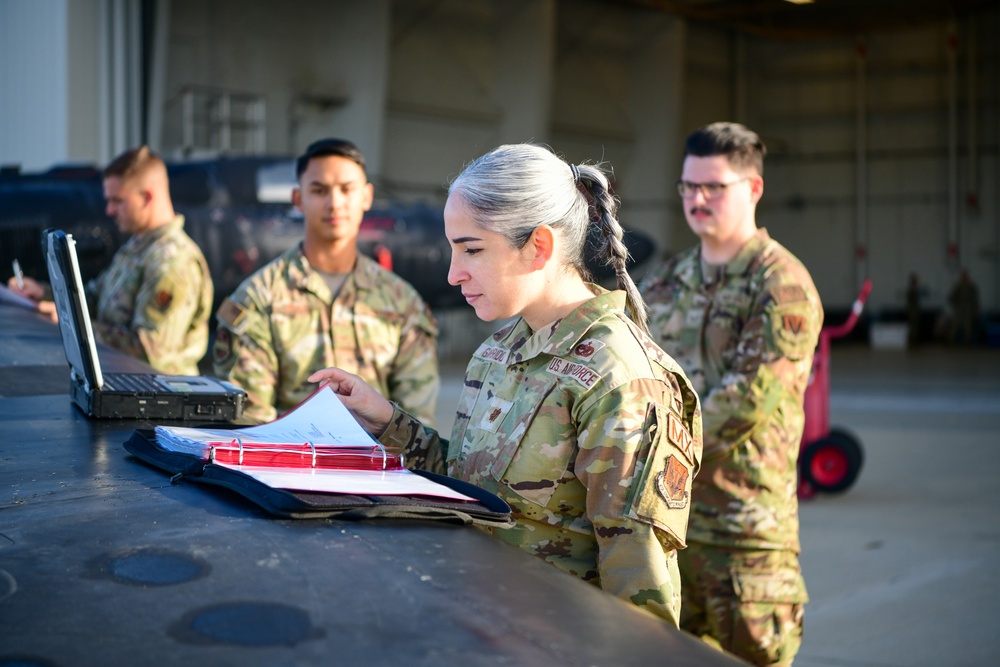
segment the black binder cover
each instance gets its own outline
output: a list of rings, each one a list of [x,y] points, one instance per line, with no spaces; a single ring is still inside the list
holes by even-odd
[[[139,459],[183,479],[225,487],[240,494],[276,516],[295,519],[335,518],[346,520],[363,520],[376,518],[436,520],[466,525],[475,524],[492,527],[506,528],[513,525],[509,506],[497,496],[464,481],[421,470],[412,470],[417,474],[475,499],[476,503],[438,499],[420,496],[377,496],[293,491],[271,487],[236,470],[211,463],[194,455],[166,450],[156,443],[154,430],[137,428],[124,444],[126,450]]]

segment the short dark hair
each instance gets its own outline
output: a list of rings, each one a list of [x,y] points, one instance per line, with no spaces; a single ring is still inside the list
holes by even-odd
[[[103,178],[119,177],[122,181],[126,181],[133,177],[146,173],[154,167],[165,170],[165,166],[161,158],[145,144],[135,148],[127,150],[112,160],[103,171]]]
[[[347,140],[338,138],[326,138],[314,142],[308,146],[302,155],[296,159],[296,179],[300,178],[307,168],[310,160],[317,157],[338,156],[346,158],[358,164],[367,178],[365,162],[365,158],[359,148],[353,143]]]
[[[750,168],[755,169],[759,175],[763,176],[763,163],[766,152],[766,148],[757,133],[738,123],[726,122],[717,122],[702,127],[688,136],[685,142],[685,157],[690,156],[700,157],[725,156],[736,171]]]

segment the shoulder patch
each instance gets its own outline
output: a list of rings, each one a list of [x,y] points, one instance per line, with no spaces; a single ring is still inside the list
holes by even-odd
[[[510,351],[504,347],[494,346],[484,344],[476,351],[475,356],[485,360],[494,362],[499,364],[506,365],[510,356]]]
[[[583,361],[589,361],[594,355],[594,354],[605,346],[605,342],[590,338],[582,341],[575,346],[572,352],[572,356]]]
[[[552,359],[547,368],[548,372],[554,375],[561,376],[570,377],[574,379],[587,389],[592,388],[600,378],[596,372],[586,366],[557,357]]]
[[[781,328],[790,334],[797,335],[802,333],[805,328],[805,316],[798,314],[786,314],[781,316]]]
[[[668,416],[668,439],[672,443],[683,453],[688,457],[689,461],[695,461],[695,455],[692,446],[693,439],[690,433],[679,418],[671,411]]]
[[[229,330],[224,327],[218,327],[213,345],[213,360],[215,364],[225,365],[233,357],[233,347],[232,336]]]
[[[154,303],[157,308],[162,311],[167,309],[172,302],[173,296],[170,291],[163,289],[158,292],[154,298]]]
[[[688,505],[688,496],[686,490],[689,474],[688,467],[672,455],[669,456],[663,471],[656,475],[656,490],[663,498],[670,509],[682,509]]]
[[[805,291],[800,285],[782,285],[776,287],[771,290],[772,297],[777,304],[783,304],[808,300]]]
[[[242,334],[246,326],[246,312],[244,308],[233,301],[227,298],[218,309],[217,314],[217,320],[230,326],[236,334]]]

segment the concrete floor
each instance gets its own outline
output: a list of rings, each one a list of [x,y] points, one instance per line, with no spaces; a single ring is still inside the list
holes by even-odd
[[[1000,350],[982,348],[975,350],[932,347],[913,350],[873,350],[865,346],[834,346],[831,359],[831,425],[852,431],[864,445],[865,463],[857,483],[843,494],[818,496],[801,504],[802,563],[811,599],[806,608],[805,639],[795,664],[799,667],[851,667],[1000,665]],[[446,362],[438,420],[441,432],[448,433],[465,362]]]
[[[862,442],[867,459],[856,485],[841,495],[819,497],[801,504],[802,563],[812,602],[806,608],[805,640],[795,664],[801,667],[853,666],[1000,665],[1000,413],[1000,350],[928,348],[906,351],[834,347],[831,358],[831,423],[852,430]]]

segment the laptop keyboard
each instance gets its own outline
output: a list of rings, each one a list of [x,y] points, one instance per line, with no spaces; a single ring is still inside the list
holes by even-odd
[[[160,393],[168,391],[153,378],[153,376],[141,374],[112,374],[104,374],[104,389],[121,392],[148,393]]]

